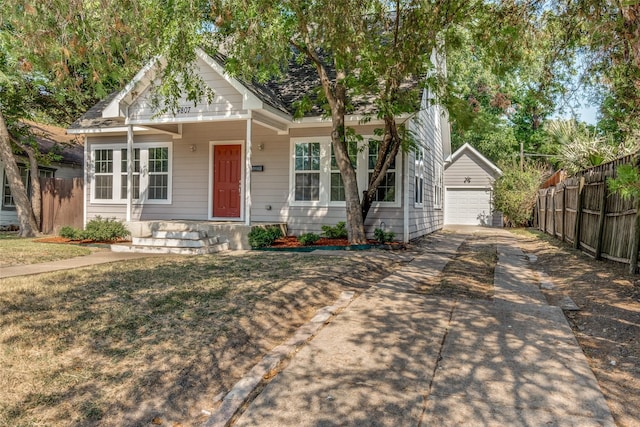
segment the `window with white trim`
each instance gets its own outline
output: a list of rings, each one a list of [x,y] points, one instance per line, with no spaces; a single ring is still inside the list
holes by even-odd
[[[415,156],[415,165],[414,172],[415,176],[414,189],[414,203],[417,207],[421,207],[423,205],[424,191],[424,171],[425,167],[424,162],[424,148],[420,146],[415,148],[414,152]]]
[[[396,159],[394,159],[379,186],[374,197],[374,201],[381,202],[396,202]],[[368,180],[370,181],[373,174],[373,170],[377,161],[378,155],[378,150],[381,142],[370,138],[368,146]]]
[[[344,202],[346,198],[345,195],[344,185],[342,177],[336,161],[333,149],[333,144],[331,144],[331,180],[330,201],[334,202],[336,201],[340,201]],[[358,146],[357,141],[353,140],[348,142],[347,149],[352,168],[353,168],[357,171]]]
[[[138,143],[133,150],[132,167],[132,200],[137,203],[171,203],[171,143]],[[126,203],[127,196],[128,163],[127,150],[122,143],[118,145],[97,145],[91,147],[92,165],[92,184],[91,201],[97,203]]]
[[[437,164],[434,169],[435,173],[434,180],[434,186],[433,190],[434,192],[433,198],[434,196],[434,208],[442,208],[443,190],[443,180],[442,165]]]
[[[133,151],[133,160],[132,183],[132,199],[139,199],[140,195],[140,149],[136,147]],[[127,167],[128,162],[127,153],[127,149],[121,149],[121,192],[120,199],[127,199],[127,174],[128,176]]]
[[[290,189],[290,203],[295,206],[337,206],[345,203],[345,193],[344,184],[333,154],[331,141],[329,137],[312,138],[307,137],[291,138]],[[371,160],[374,166],[378,151],[371,151],[372,157],[368,160],[369,152],[367,143],[369,139],[365,137],[362,143],[354,140],[348,144],[348,154],[356,173],[356,177],[359,189],[363,191],[367,187],[370,169],[368,165]],[[381,185],[374,203],[381,203],[387,206],[399,206],[398,194],[399,184],[396,174],[401,174],[394,160]]]
[[[320,201],[320,142],[295,142],[294,177],[294,201]]]
[[[114,150],[108,149],[99,149],[94,151],[94,198],[102,200],[113,198],[113,183],[114,179],[113,172],[114,171],[113,158]]]
[[[168,199],[169,179],[169,152],[168,147],[155,147],[148,150],[148,168],[149,172],[148,183],[148,200],[164,200]]]

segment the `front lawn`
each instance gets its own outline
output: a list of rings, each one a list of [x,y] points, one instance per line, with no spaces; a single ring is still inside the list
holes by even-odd
[[[0,266],[4,267],[30,264],[54,261],[87,255],[91,253],[90,249],[73,244],[56,244],[36,242],[34,238],[20,238],[12,233],[0,233],[0,252],[2,255],[0,258]]]
[[[250,253],[193,257],[156,257],[21,278],[0,279],[0,425],[150,425],[190,425],[202,422],[206,416],[204,412],[214,410],[217,401],[269,350],[283,341],[298,327],[312,317],[318,308],[332,304],[343,290],[360,290],[378,281],[399,265],[387,255],[359,255],[322,257],[299,254]]]

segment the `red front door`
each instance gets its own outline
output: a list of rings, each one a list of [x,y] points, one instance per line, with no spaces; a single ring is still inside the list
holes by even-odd
[[[213,208],[213,217],[225,217],[240,218],[241,194],[241,145],[214,145],[214,155]]]

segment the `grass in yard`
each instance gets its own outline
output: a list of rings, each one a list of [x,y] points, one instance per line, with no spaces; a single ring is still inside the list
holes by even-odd
[[[87,255],[91,253],[90,249],[76,245],[68,244],[56,244],[35,242],[33,238],[19,238],[14,234],[4,233],[0,233],[0,252],[2,256],[0,260],[0,266],[5,267],[17,265],[23,265],[54,261]]]
[[[155,418],[167,425],[174,423],[195,424],[202,421],[202,410],[214,410],[214,397],[224,393],[270,349],[284,340],[321,307],[332,303],[342,290],[360,288],[379,280],[398,265],[387,258],[369,260],[366,255],[355,257],[316,257],[298,254],[251,253],[246,255],[150,258],[30,277],[0,280],[0,425],[147,425]]]

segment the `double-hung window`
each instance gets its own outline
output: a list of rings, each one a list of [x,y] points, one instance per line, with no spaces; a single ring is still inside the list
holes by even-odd
[[[171,203],[171,143],[138,143],[132,151],[132,171],[131,192],[132,200],[136,203]],[[124,144],[107,146],[97,145],[92,147],[92,165],[93,182],[91,196],[92,202],[99,203],[126,203],[128,187],[128,152]]]
[[[439,164],[434,169],[435,173],[434,180],[434,208],[438,208],[438,209],[442,208],[443,184],[443,177],[442,168]]]
[[[148,168],[149,172],[148,183],[148,200],[164,200],[168,199],[169,179],[169,152],[168,147],[156,147],[148,149]]]
[[[389,167],[378,188],[373,201],[382,202],[396,202],[396,159],[394,159]],[[377,140],[373,139],[369,140],[368,153],[368,178],[370,183],[378,157],[378,152],[381,142]]]
[[[331,180],[330,201],[335,202],[345,201],[345,192],[343,180],[334,155],[333,146],[331,143]],[[357,171],[358,146],[357,141],[353,140],[348,142],[347,147],[349,157],[352,168]]]
[[[295,142],[294,177],[294,201],[320,201],[320,142]]]
[[[132,188],[132,199],[136,200],[140,198],[140,149],[136,147],[133,151]],[[127,186],[128,164],[127,149],[121,149],[121,195],[121,199],[127,199]]]
[[[335,158],[330,137],[316,138],[303,138],[291,139],[290,202],[295,206],[337,206],[344,203],[346,198],[344,183]],[[366,138],[361,143],[356,140],[350,141],[347,146],[347,150],[350,162],[355,171],[360,193],[366,189],[377,159],[378,142]],[[394,159],[388,171],[385,175],[374,199],[374,203],[382,203],[386,206],[398,206],[400,202],[397,196],[399,180],[395,177],[400,174]]]
[[[414,150],[415,158],[415,167],[414,171],[415,175],[414,190],[414,204],[419,207],[423,206],[424,188],[424,170],[425,166],[424,161],[424,151],[423,147],[419,146]]]

